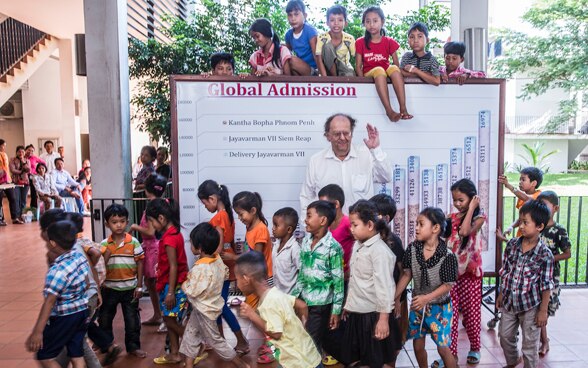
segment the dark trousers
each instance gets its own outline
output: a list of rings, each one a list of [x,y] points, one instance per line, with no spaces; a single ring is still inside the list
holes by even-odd
[[[24,208],[26,207],[29,188],[28,184],[23,186],[14,188],[15,192],[15,196],[18,204],[18,212],[21,216],[23,213]]]
[[[120,303],[122,309],[125,326],[125,344],[127,352],[132,352],[140,349],[140,335],[141,325],[138,304],[138,300],[134,298],[134,290],[120,291],[108,288],[102,288],[103,303],[100,309],[99,322],[100,326],[109,336],[109,338],[113,338],[113,334],[112,323],[117,311],[117,307]]]
[[[4,217],[2,201],[5,194],[8,199],[11,217],[13,221],[19,218],[20,216],[17,199],[15,191],[15,188],[10,188],[8,189],[4,189],[0,190],[0,221],[4,221]]]
[[[112,334],[107,332],[102,328],[98,324],[98,319],[100,315],[99,310],[96,310],[88,326],[88,336],[92,342],[94,342],[99,348],[102,353],[106,353],[114,341]]]
[[[306,329],[309,334],[313,340],[319,352],[322,352],[322,348],[324,341],[326,335],[329,330],[329,324],[331,315],[332,304],[320,306],[308,306],[308,317],[306,325]]]
[[[38,200],[37,196],[37,192],[34,186],[34,182],[33,181],[32,176],[31,174],[29,180],[30,194],[31,198],[30,203],[30,207],[35,208],[39,207],[38,206],[37,200]]]

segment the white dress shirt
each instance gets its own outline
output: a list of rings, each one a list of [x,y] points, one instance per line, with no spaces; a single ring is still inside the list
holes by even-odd
[[[386,183],[392,181],[392,167],[387,158],[387,154],[379,147],[369,150],[365,145],[357,146],[352,144],[349,153],[345,159],[341,160],[336,157],[331,147],[325,148],[312,156],[307,167],[306,177],[302,187],[300,196],[301,208],[301,219],[305,218],[307,205],[318,199],[318,191],[328,184],[337,184],[343,189],[345,197],[345,205],[343,209],[344,214],[348,214],[348,206],[353,204],[360,199],[370,199],[374,194],[373,182]]]
[[[54,160],[57,158],[61,158],[61,155],[57,152],[54,151],[53,153],[49,154],[46,152],[40,155],[40,158],[45,161],[47,168],[47,172],[45,173],[49,174],[55,169],[55,165]]]
[[[51,174],[55,186],[58,191],[59,192],[63,191],[66,187],[78,187],[79,183],[75,181],[68,171],[64,169],[60,170],[54,170]]]
[[[391,313],[394,307],[395,285],[393,276],[394,268],[396,264],[396,257],[384,241],[381,239],[380,234],[375,235],[363,243],[356,240],[350,262],[350,275],[347,299],[344,308],[350,312],[361,313],[369,313],[373,312],[384,313]]]

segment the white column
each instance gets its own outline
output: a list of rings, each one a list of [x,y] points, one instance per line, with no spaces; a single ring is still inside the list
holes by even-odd
[[[61,105],[62,135],[61,145],[65,148],[65,167],[72,175],[76,175],[81,165],[81,160],[79,156],[80,150],[80,143],[79,124],[75,116],[74,78],[72,43],[70,39],[62,39],[58,40],[59,58],[60,91]],[[57,151],[57,146],[54,150]]]
[[[84,4],[87,75],[88,115],[93,177],[93,194],[95,198],[129,198],[131,194],[130,132],[129,92],[127,24],[127,5],[125,0],[85,0]]]
[[[128,198],[132,197],[131,183],[129,89],[127,22],[127,0],[84,0],[85,33],[87,73],[87,84],[90,149],[92,168],[93,198]],[[102,221],[98,219],[95,223],[100,230]],[[100,237],[99,232],[96,237]]]
[[[485,30],[485,40],[488,40],[488,20],[489,15],[488,0],[452,0],[451,5],[451,37],[452,41],[459,41],[464,42],[465,35],[465,30],[471,28],[481,28]],[[485,60],[481,62],[476,59],[476,64],[481,64],[486,65],[487,53],[487,45],[483,44],[483,52],[477,53],[475,55],[482,55]],[[470,66],[467,59],[466,62],[466,67]],[[471,46],[466,44],[466,48]]]

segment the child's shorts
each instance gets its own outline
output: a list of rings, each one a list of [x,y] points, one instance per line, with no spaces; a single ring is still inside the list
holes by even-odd
[[[163,290],[159,294],[159,300],[160,308],[161,312],[164,317],[175,317],[179,320],[181,320],[187,310],[188,305],[187,298],[185,294],[181,289],[181,285],[176,286],[175,294],[176,302],[174,309],[168,310],[165,304],[165,299],[169,289],[169,284],[166,284]]]
[[[87,332],[88,322],[88,309],[70,315],[50,317],[48,322],[43,331],[43,348],[38,351],[36,355],[36,360],[44,360],[56,358],[64,348],[67,348],[67,355],[72,358],[83,357],[83,341]]]
[[[155,239],[144,239],[142,246],[145,254],[144,261],[144,276],[147,278],[157,278],[156,270],[156,266],[158,261],[159,245],[159,240]]]
[[[550,316],[554,316],[556,311],[558,310],[560,305],[561,305],[560,300],[560,296],[561,290],[559,286],[559,277],[553,280],[555,281],[556,285],[551,291],[550,298],[548,305],[548,315]]]
[[[385,70],[384,71],[383,67],[375,67],[363,75],[366,77],[370,77],[374,78],[380,76],[381,76],[389,77],[396,72],[400,72],[400,68],[395,65],[391,65]]]
[[[448,302],[444,304],[435,304],[427,305],[425,309],[425,316],[423,322],[422,315],[422,311],[410,311],[408,325],[408,332],[407,339],[416,339],[425,337],[429,333],[437,346],[444,347],[448,347],[451,342],[450,333],[451,335],[451,322],[453,315],[452,304]]]

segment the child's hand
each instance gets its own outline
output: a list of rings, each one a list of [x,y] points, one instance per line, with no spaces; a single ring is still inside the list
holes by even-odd
[[[132,232],[133,231],[138,231],[139,227],[140,226],[136,224],[132,224],[130,227],[130,231]]]
[[[405,65],[404,70],[407,72],[411,73],[415,73],[416,69],[417,70],[419,69],[413,65]]]
[[[478,195],[474,195],[470,201],[469,206],[469,210],[475,210],[478,206],[479,208],[480,200],[480,199]]]
[[[253,308],[248,304],[244,302],[240,304],[240,315],[246,318],[251,319],[251,318],[255,312]]]
[[[413,296],[411,307],[412,310],[421,310],[427,305],[429,301],[429,297],[426,295],[419,295],[414,297]]]
[[[348,316],[348,311],[345,309],[342,310],[341,318],[339,318],[343,321],[346,321]]]
[[[244,79],[250,76],[251,76],[251,74],[245,73],[241,73],[237,76],[241,79]]]
[[[329,323],[329,326],[330,330],[335,330],[338,328],[340,320],[340,316],[338,315],[331,315]]]
[[[502,295],[499,293],[496,299],[495,305],[496,309],[498,309],[502,308]]]
[[[496,234],[500,241],[507,242],[508,240],[506,236],[507,232],[503,233],[500,228],[497,228],[496,230]]]
[[[507,187],[508,189],[509,184],[508,179],[506,175],[500,175],[498,178],[499,183],[500,183]]]
[[[165,298],[164,303],[165,301],[165,305],[168,310],[172,310],[175,307],[176,303],[176,298],[174,293],[169,293],[169,291]]]
[[[547,310],[543,310],[539,309],[536,315],[535,320],[536,325],[541,328],[547,326],[548,316]]]
[[[37,333],[33,331],[29,336],[26,341],[25,344],[27,351],[32,352],[36,352],[40,350],[43,346],[43,335],[41,331],[41,333]]]
[[[199,75],[204,78],[209,78],[212,74],[212,72],[206,72]]]
[[[467,78],[468,80],[468,76],[467,74],[463,74],[457,77],[456,76],[456,80],[459,85],[463,85],[466,80]]]
[[[374,335],[375,339],[379,340],[383,340],[389,336],[389,324],[387,320],[388,319],[384,319],[380,318],[377,323],[375,327],[375,331]]]
[[[134,299],[138,300],[142,297],[143,293],[143,289],[141,287],[137,287],[134,291]]]
[[[448,83],[448,80],[449,78],[447,74],[441,74],[441,83]]]
[[[393,309],[394,317],[397,319],[401,317],[401,303],[400,298],[396,298],[394,302],[394,311]]]

